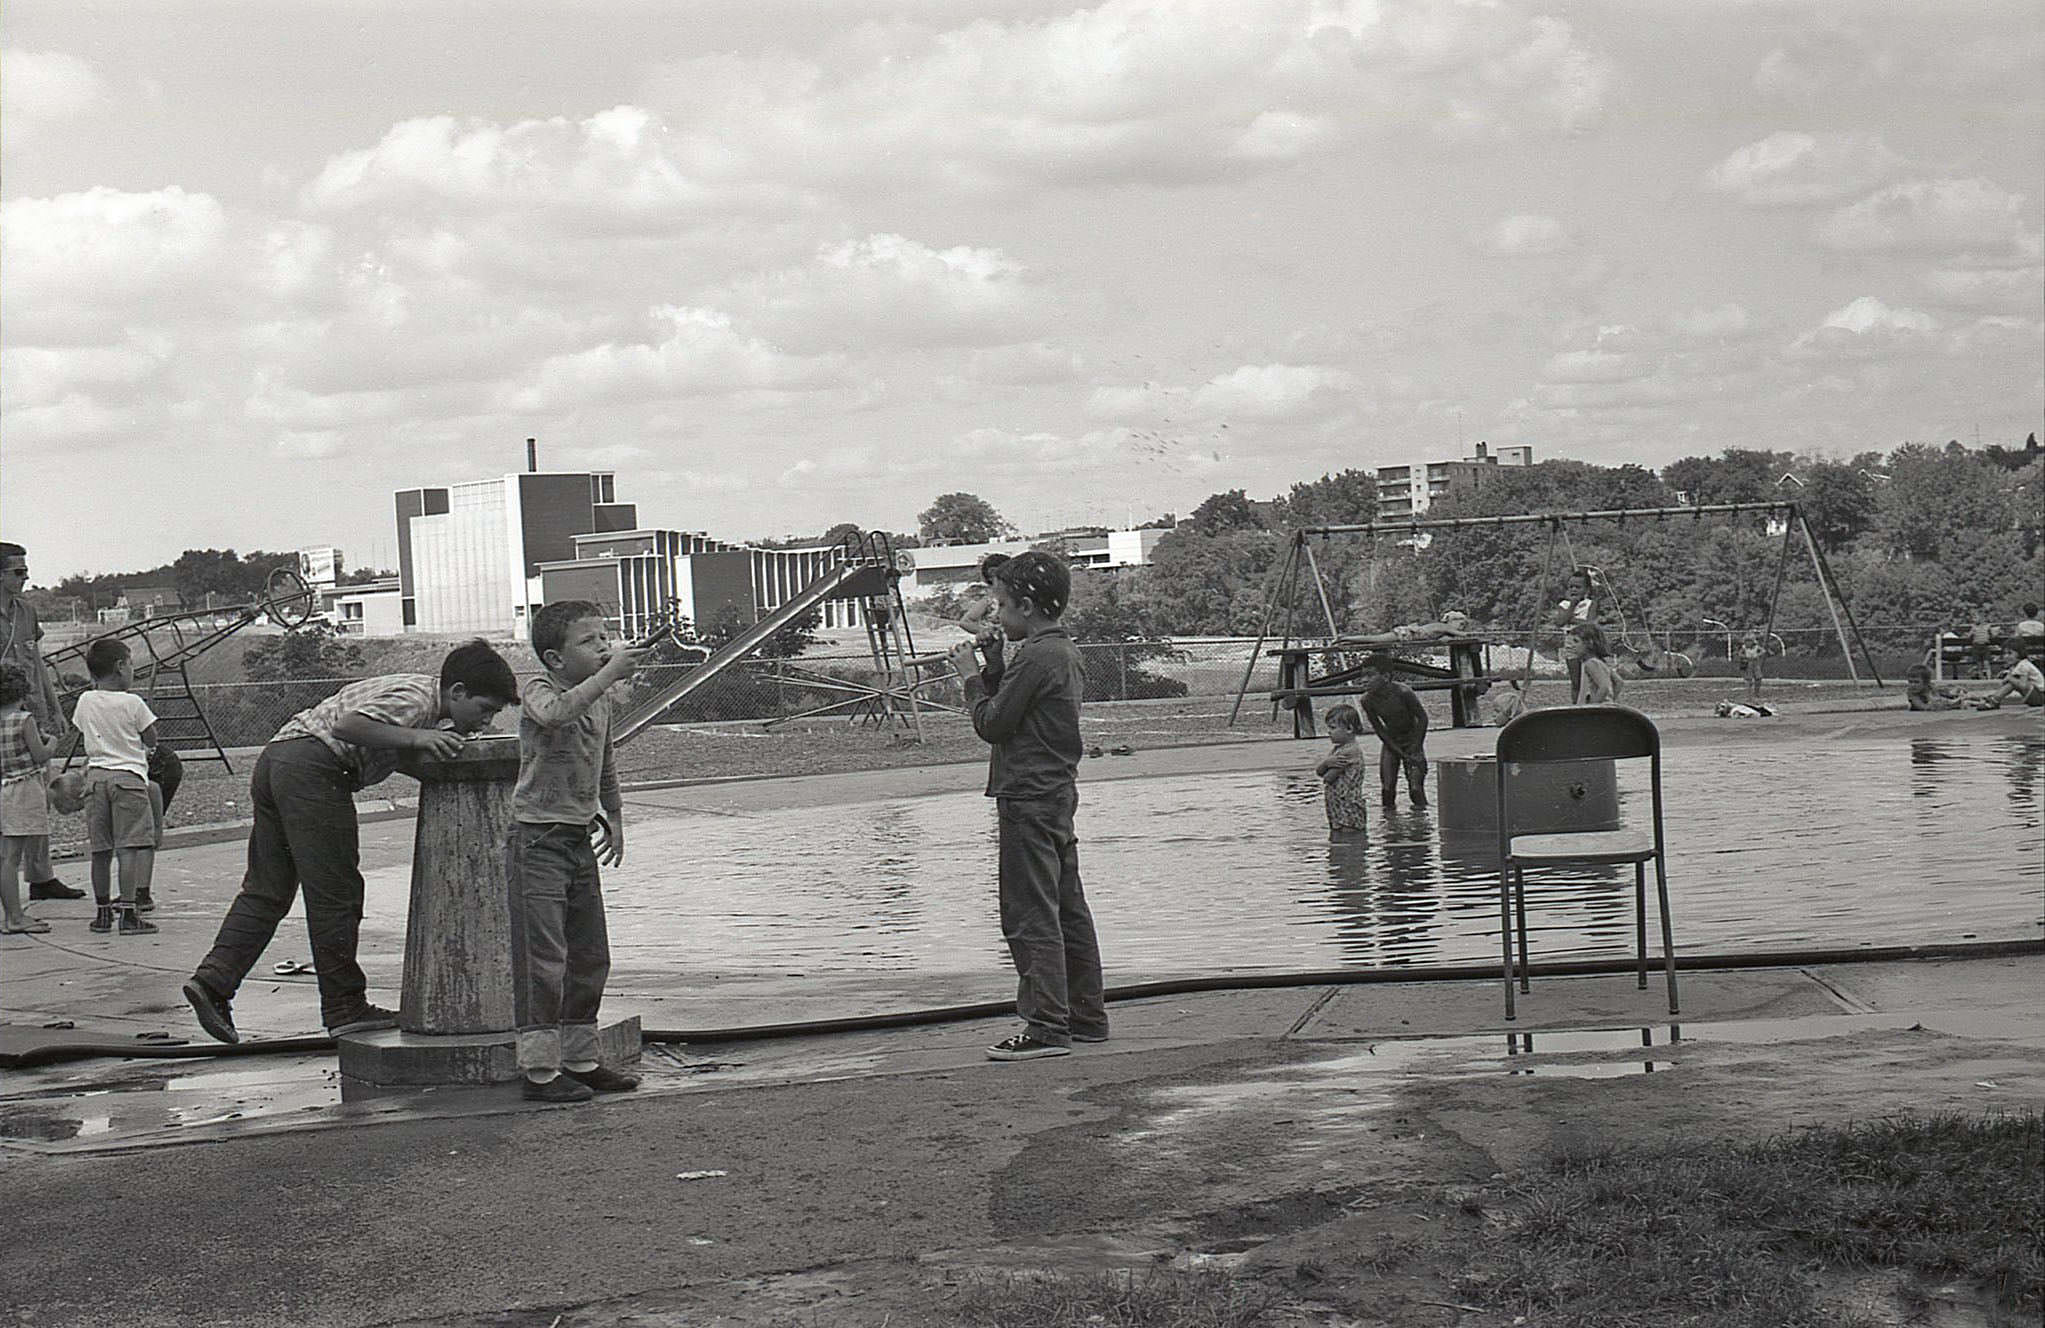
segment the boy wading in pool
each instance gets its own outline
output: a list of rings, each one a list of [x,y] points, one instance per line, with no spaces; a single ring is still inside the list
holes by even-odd
[[[1104,1042],[1109,1034],[1096,929],[1081,885],[1074,825],[1077,801],[1076,770],[1083,753],[1078,722],[1085,677],[1078,651],[1057,621],[1070,599],[1070,576],[1060,560],[1035,550],[1016,556],[994,571],[993,593],[1001,636],[1018,645],[990,687],[970,642],[952,651],[979,735],[993,746],[986,794],[998,802],[999,910],[1002,930],[1019,976],[1017,1010],[1025,1029],[987,1049],[989,1059],[1011,1061],[1069,1054],[1071,1041]],[[990,665],[1004,652],[998,638],[989,644]]]
[[[1425,744],[1429,721],[1425,706],[1412,688],[1396,680],[1393,662],[1389,657],[1373,658],[1371,682],[1359,698],[1360,709],[1380,741],[1380,797],[1387,809],[1394,804],[1400,773],[1405,773],[1411,804],[1418,809],[1429,805],[1424,789],[1427,767]]]

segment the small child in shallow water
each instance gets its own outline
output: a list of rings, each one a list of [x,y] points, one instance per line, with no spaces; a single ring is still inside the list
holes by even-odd
[[[1366,758],[1359,741],[1364,724],[1354,706],[1342,704],[1332,708],[1325,717],[1332,749],[1316,766],[1316,772],[1323,781],[1325,806],[1331,834],[1337,835],[1360,833],[1367,829],[1367,804],[1364,793]]]

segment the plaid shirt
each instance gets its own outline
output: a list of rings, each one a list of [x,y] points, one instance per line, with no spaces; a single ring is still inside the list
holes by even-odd
[[[273,736],[272,742],[312,736],[327,746],[356,778],[356,788],[366,787],[386,779],[397,767],[400,751],[394,748],[369,748],[335,738],[334,729],[347,714],[358,713],[369,719],[401,727],[425,729],[436,727],[443,717],[439,681],[433,675],[397,674],[375,677],[348,684],[332,696],[292,716]]]
[[[33,716],[26,709],[0,717],[0,780],[10,780],[35,773],[42,766],[32,756],[26,737],[26,727],[36,722]]]

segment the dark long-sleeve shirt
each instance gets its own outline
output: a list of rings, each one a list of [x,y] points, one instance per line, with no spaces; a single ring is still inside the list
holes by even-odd
[[[1006,652],[1005,666],[991,694],[983,677],[969,676],[964,680],[976,732],[993,746],[986,791],[989,797],[1037,798],[1074,786],[1082,749],[1078,715],[1085,690],[1084,668],[1078,651],[1065,630],[1052,626]]]

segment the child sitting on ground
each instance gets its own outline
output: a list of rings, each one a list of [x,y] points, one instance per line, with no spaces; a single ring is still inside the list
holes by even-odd
[[[445,759],[460,754],[466,734],[485,728],[502,708],[517,701],[517,683],[506,661],[486,642],[475,639],[448,652],[438,675],[396,674],[351,681],[332,696],[286,720],[258,758],[249,783],[253,816],[245,877],[210,950],[181,990],[205,1032],[221,1042],[239,1042],[230,1009],[234,993],[269,943],[302,886],[324,1025],[332,1037],[396,1027],[396,1014],[366,1001],[367,981],[356,959],[364,895],[354,792],[391,776],[406,749]]]
[[[1503,727],[1525,711],[1525,694],[1518,679],[1507,679],[1502,686],[1496,688],[1486,702],[1490,721],[1493,726]]]
[[[1427,764],[1424,746],[1430,718],[1416,691],[1396,679],[1392,658],[1379,655],[1370,662],[1375,671],[1371,683],[1359,699],[1361,711],[1381,743],[1379,775],[1382,802],[1388,809],[1395,801],[1400,771],[1405,772],[1411,804],[1418,809],[1429,805],[1424,788]]]
[[[1337,836],[1367,831],[1367,807],[1363,792],[1366,761],[1360,742],[1363,723],[1356,709],[1349,704],[1338,704],[1327,712],[1326,723],[1332,750],[1316,765],[1316,774],[1323,780],[1325,808],[1331,834]]]
[[[608,688],[631,674],[643,651],[611,642],[602,606],[587,600],[548,603],[534,615],[530,642],[546,672],[527,681],[521,696],[520,765],[507,851],[518,1063],[526,1099],[551,1102],[585,1102],[597,1092],[626,1092],[639,1086],[637,1077],[600,1064],[597,1017],[611,961],[598,866],[622,864],[625,844],[621,794],[615,764]]]
[[[102,934],[117,929],[122,935],[155,933],[159,928],[139,916],[154,909],[151,888],[154,854],[162,833],[148,777],[149,753],[157,746],[156,716],[145,701],[132,692],[133,668],[130,649],[117,639],[101,638],[87,648],[84,660],[93,685],[76,700],[72,720],[81,735],[86,760],[85,805],[91,853],[91,881],[97,909],[89,930]],[[112,879],[118,859],[119,897],[112,895]]]
[[[1911,711],[1940,711],[1962,708],[1964,702],[1958,690],[1952,687],[1934,684],[1932,669],[1920,663],[1910,666],[1907,672],[1906,698]]]
[[[2036,707],[2045,706],[2045,673],[2034,660],[2021,659],[2003,674],[1999,691],[1971,703],[1981,709],[1998,709],[2006,697],[2017,697],[2025,706]]]
[[[49,923],[30,916],[24,905],[20,881],[22,870],[48,832],[47,764],[50,754],[36,719],[26,706],[31,683],[25,671],[13,663],[0,663],[0,914],[0,935],[49,932]]]
[[[972,643],[962,643],[952,651],[978,735],[992,745],[986,793],[998,803],[998,900],[1001,928],[1019,976],[1017,1010],[1026,1027],[986,1050],[990,1060],[1015,1061],[1069,1054],[1071,1041],[1104,1042],[1109,1035],[1098,938],[1081,882],[1074,825],[1077,801],[1076,772],[1082,753],[1079,719],[1086,674],[1077,649],[1058,621],[1071,599],[1070,575],[1061,560],[1033,549],[995,568],[993,590],[1001,634],[1017,645],[998,681],[989,686]]]

